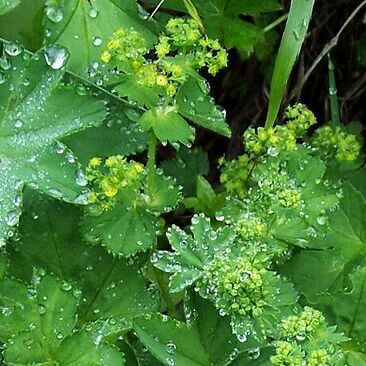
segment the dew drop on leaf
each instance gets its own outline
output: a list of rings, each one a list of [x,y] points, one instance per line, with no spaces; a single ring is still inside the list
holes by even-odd
[[[69,56],[68,52],[65,48],[54,45],[45,49],[44,55],[47,65],[49,65],[52,69],[57,70],[61,69],[65,64]]]
[[[58,6],[54,6],[50,5],[52,6],[47,6],[45,10],[45,13],[48,19],[55,23],[58,23],[62,21],[64,16],[63,10],[62,7]]]
[[[98,13],[99,13],[97,9],[93,8],[91,8],[89,12],[89,14],[90,18],[91,18],[95,19],[98,15]]]
[[[102,39],[99,37],[97,36],[93,38],[93,45],[96,46],[100,46],[102,43]]]
[[[7,225],[12,227],[13,226],[17,225],[19,221],[19,214],[15,211],[10,211],[5,217],[5,221]]]
[[[13,42],[9,42],[11,43],[7,43],[4,45],[4,49],[7,54],[11,56],[16,56],[18,55],[22,52],[22,48],[17,44]]]

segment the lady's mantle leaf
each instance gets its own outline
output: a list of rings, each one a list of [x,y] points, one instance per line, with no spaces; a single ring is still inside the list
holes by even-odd
[[[15,7],[20,3],[20,0],[0,0],[0,15],[2,15],[9,11]]]
[[[63,137],[96,125],[104,118],[106,110],[103,102],[96,100],[90,96],[79,96],[73,89],[65,87],[57,87],[64,72],[52,70],[39,56],[33,59],[20,56],[13,58],[13,65],[6,75],[6,81],[0,85],[0,98],[2,102],[0,106],[0,171],[1,175],[0,188],[0,242],[4,243],[6,238],[12,235],[13,230],[19,219],[23,185],[27,184],[48,194],[69,201],[73,201],[81,194],[86,183],[78,169],[78,165],[70,152],[58,142]]]
[[[165,143],[168,141],[171,143],[179,142],[183,144],[190,144],[194,139],[194,130],[187,123],[177,112],[174,107],[170,107],[164,108],[160,107],[155,109],[150,109],[141,116],[140,120],[142,128],[147,131],[152,129],[159,140]]]
[[[122,27],[127,29],[132,28],[143,34],[150,45],[155,40],[155,36],[148,28],[146,23],[142,25],[143,21],[139,16],[139,11],[135,0],[125,0],[121,1],[111,0],[92,0],[88,1],[82,0],[69,0],[63,2],[63,6],[57,6],[49,5],[46,9],[47,18],[46,22],[46,26],[49,30],[49,37],[46,39],[48,44],[58,44],[67,48],[71,54],[70,62],[68,64],[68,70],[83,75],[90,69],[95,71],[92,64],[99,61],[101,52],[106,45],[107,41],[116,30]]]
[[[33,364],[52,364],[67,365],[76,364],[82,366],[97,366],[107,364],[112,366],[123,365],[122,355],[112,348],[99,344],[84,331],[76,331],[76,313],[79,297],[68,283],[61,283],[52,276],[35,277],[30,288],[18,281],[5,279],[0,282],[0,303],[2,307],[0,327],[0,340],[7,344],[3,357],[8,364],[26,365]]]
[[[142,262],[137,258],[127,261],[122,259],[114,258],[99,246],[89,246],[84,243],[79,233],[80,212],[77,208],[45,197],[41,198],[37,195],[33,201],[27,193],[26,198],[25,213],[20,222],[20,240],[9,243],[9,254],[10,262],[8,274],[24,281],[31,281],[34,266],[45,269],[49,273],[54,273],[59,278],[76,284],[83,294],[83,300],[78,309],[78,320],[80,324],[103,317],[114,317],[122,319],[128,324],[133,317],[159,308],[159,302],[155,294],[148,289],[148,281],[137,271]]]

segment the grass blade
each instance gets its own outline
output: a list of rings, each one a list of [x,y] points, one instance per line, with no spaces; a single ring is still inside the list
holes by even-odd
[[[280,107],[282,99],[290,74],[305,38],[312,13],[313,7],[315,0],[292,0],[289,14],[277,57],[271,83],[271,90],[269,102],[269,107],[265,126],[268,128],[273,126],[277,117]]]
[[[329,83],[329,97],[330,101],[331,117],[331,121],[334,127],[335,126],[340,126],[341,124],[340,116],[339,111],[339,107],[337,93],[337,88],[335,78],[334,70],[334,66],[331,59],[329,53],[328,56],[328,61]]]

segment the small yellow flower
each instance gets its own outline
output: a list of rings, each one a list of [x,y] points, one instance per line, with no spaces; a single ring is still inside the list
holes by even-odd
[[[120,44],[120,40],[118,39],[112,39],[108,42],[107,47],[110,50],[116,49],[118,48]]]
[[[90,167],[96,167],[100,165],[101,163],[101,158],[95,157],[94,157],[90,159],[89,164]]]
[[[177,86],[175,84],[171,84],[171,83],[166,86],[166,91],[168,95],[172,97],[173,96],[176,94],[177,90]]]
[[[87,197],[89,203],[93,203],[97,202],[98,198],[97,199],[97,194],[95,192],[91,192]]]
[[[113,183],[109,178],[105,178],[101,181],[100,185],[103,192],[107,197],[114,197],[118,192],[118,186],[114,184]]]
[[[104,51],[101,55],[101,60],[105,63],[109,63],[111,59],[111,55],[108,51]]]
[[[156,84],[160,86],[166,86],[168,83],[168,78],[164,75],[158,75],[156,78]]]
[[[125,36],[126,34],[126,30],[122,28],[118,29],[115,33],[117,37],[121,37],[120,38]]]

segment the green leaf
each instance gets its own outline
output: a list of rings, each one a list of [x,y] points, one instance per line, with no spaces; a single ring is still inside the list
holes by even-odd
[[[69,365],[76,361],[78,365],[119,365],[123,364],[122,356],[114,350],[105,346],[99,347],[89,335],[84,332],[75,333],[76,314],[79,298],[68,283],[61,283],[51,276],[35,277],[31,288],[18,281],[5,279],[0,282],[0,302],[4,310],[1,314],[0,339],[8,344],[4,353],[4,359],[8,364],[27,365],[31,364],[38,365],[51,365],[56,364]]]
[[[306,36],[315,0],[292,0],[289,14],[284,32],[276,60],[272,78],[269,105],[266,121],[266,127],[272,127],[277,117],[280,107],[283,95],[292,69]]]
[[[350,275],[352,286],[351,290],[334,293],[330,296],[326,296],[327,300],[326,313],[333,323],[338,325],[338,329],[344,332],[346,336],[350,337],[358,346],[358,350],[366,354],[366,322],[363,309],[366,307],[366,267],[361,267],[355,269]]]
[[[216,214],[223,206],[225,202],[225,196],[222,194],[216,194],[210,183],[204,178],[198,175],[196,183],[196,197],[189,197],[184,200],[184,204],[187,208],[191,208],[197,213],[204,213],[206,216],[214,218]]]
[[[148,317],[135,319],[133,323],[133,328],[141,342],[147,347],[152,354],[166,365],[185,366],[195,366],[212,365],[204,347],[200,339],[200,335],[193,329],[189,327],[184,323],[171,319],[161,315],[153,315]]]
[[[196,294],[192,294],[188,299],[186,306],[186,314],[188,325],[183,322],[179,322],[165,316],[158,315],[135,319],[133,326],[136,333],[141,342],[146,346],[153,355],[166,365],[187,366],[201,366],[205,365],[212,366],[229,365],[234,349],[237,345],[237,340],[233,337],[228,319],[220,316],[215,308],[209,303],[201,298]]]
[[[365,197],[350,184],[346,184],[343,188],[343,192],[344,196],[341,200],[339,210],[330,216],[329,231],[325,238],[319,238],[314,247],[322,250],[303,250],[294,256],[283,268],[283,272],[296,284],[298,289],[312,302],[316,302],[320,293],[333,292],[343,289],[343,282],[354,265],[361,261],[364,257],[366,242],[366,219],[364,213],[366,210],[366,202]],[[313,275],[317,273],[317,280],[315,283]]]
[[[193,3],[202,19],[205,29],[210,37],[216,39],[220,39],[228,48],[235,47],[244,55],[246,56],[252,52],[256,44],[263,39],[264,35],[263,30],[252,22],[242,19],[241,15],[248,15],[255,16],[263,12],[271,12],[280,10],[282,8],[277,1],[273,0],[261,1],[263,0],[247,0],[243,1],[229,0],[192,0]],[[188,12],[182,2],[171,0],[165,0],[162,5],[162,8],[175,10],[183,12]],[[148,3],[157,5],[159,0],[149,0]]]
[[[126,156],[138,152],[142,152],[146,148],[148,140],[148,134],[142,131],[138,124],[125,115],[125,108],[117,107],[111,108],[109,114],[101,126],[88,129],[74,136],[66,137],[63,141],[75,154],[83,165],[87,165],[88,161],[93,157],[99,157],[106,158],[115,155],[121,155]]]
[[[85,216],[83,220],[83,228],[88,241],[96,242],[100,241],[102,245],[106,247],[108,251],[125,256],[130,256],[135,254],[140,251],[145,251],[153,246],[156,241],[157,221],[156,217],[142,208],[136,208],[118,205],[114,208],[96,217],[90,216]]]
[[[240,2],[233,0],[235,1],[229,1],[227,8],[227,12],[235,14],[243,14],[256,15],[260,13],[270,12],[274,12],[282,9],[281,6],[277,0],[265,0],[267,1],[259,0],[241,0]]]
[[[0,107],[0,169],[2,177],[0,184],[0,242],[4,240],[11,235],[19,219],[23,184],[29,184],[34,188],[56,197],[68,201],[75,201],[83,191],[85,184],[80,172],[78,163],[66,157],[65,149],[59,150],[59,140],[69,135],[99,124],[105,115],[106,111],[103,101],[98,101],[89,95],[80,96],[70,87],[57,87],[63,74],[62,70],[51,70],[39,56],[33,59],[21,55],[11,59],[13,67],[7,72],[5,82],[0,85],[0,97],[3,102]]]
[[[140,121],[142,128],[146,131],[153,130],[156,136],[161,142],[166,143],[166,142],[173,143],[179,142],[186,145],[190,143],[194,140],[194,129],[188,125],[186,121],[178,114],[175,107],[168,107],[164,108],[160,108],[150,109],[141,116]]]
[[[206,129],[210,130],[227,137],[230,137],[231,132],[225,120],[225,112],[221,111],[214,103],[213,99],[208,96],[208,90],[205,81],[191,77],[180,89],[177,95],[177,104],[179,113],[184,117],[190,120],[196,124]]]
[[[19,1],[15,0],[1,0],[4,2],[21,3],[0,17],[0,33],[1,37],[8,40],[17,42],[27,49],[35,51],[41,48],[44,35],[44,29],[42,25],[42,19],[43,21],[45,0],[31,0],[33,1],[23,0]],[[14,21],[15,18],[18,21]]]
[[[103,317],[118,317],[128,323],[134,316],[159,309],[159,302],[154,293],[148,290],[148,282],[138,271],[143,261],[137,258],[128,261],[108,255],[100,246],[89,246],[84,243],[79,233],[80,212],[77,208],[52,200],[26,195],[26,210],[20,224],[20,239],[10,243],[9,266],[8,275],[27,281],[31,280],[34,266],[44,269],[57,275],[60,279],[74,283],[82,290],[84,300],[80,305],[78,313],[80,324]]]
[[[168,229],[167,236],[170,244],[174,251],[173,253],[165,251],[159,251],[153,254],[151,261],[156,267],[165,272],[170,272],[174,273],[170,278],[170,288],[172,292],[178,292],[191,285],[202,276],[202,271],[205,264],[211,261],[215,253],[220,249],[232,246],[235,236],[233,230],[229,227],[220,228],[216,231],[211,228],[211,221],[202,214],[193,216],[190,228],[193,236],[188,235],[186,232],[174,225]]]
[[[0,15],[2,15],[11,10],[15,7],[20,3],[20,0],[0,0]]]
[[[183,187],[183,193],[187,196],[195,193],[196,180],[198,176],[208,174],[209,170],[209,166],[207,154],[199,148],[189,149],[185,147],[180,147],[174,159],[166,160],[161,163],[161,166],[165,174],[175,178],[178,184]]]
[[[84,75],[95,61],[99,62],[101,52],[104,50],[109,39],[116,30],[122,27],[128,29],[133,28],[145,37],[149,45],[153,43],[156,37],[139,16],[138,13],[138,8],[135,0],[126,0],[122,1],[110,0],[92,0],[88,1],[72,0],[64,1],[62,6],[57,10],[63,15],[58,17],[49,16],[46,20],[45,25],[50,31],[50,36],[45,40],[49,44],[57,44],[66,47],[69,51],[71,55],[68,65],[68,70],[78,74]],[[52,10],[55,6],[49,4],[50,12],[52,15]]]

